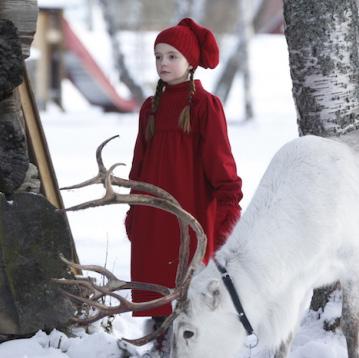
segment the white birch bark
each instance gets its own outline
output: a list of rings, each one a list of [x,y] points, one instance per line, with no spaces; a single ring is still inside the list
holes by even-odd
[[[358,23],[358,0],[315,0],[284,0],[285,33],[288,45],[291,74],[293,85],[293,95],[297,111],[297,120],[300,135],[311,134],[327,137],[332,136],[340,136],[359,128],[359,79],[358,68],[359,64],[358,55],[359,28]],[[327,288],[315,290],[311,305],[312,309],[317,310],[327,304],[329,295],[337,286],[333,285]]]
[[[249,45],[253,32],[252,26],[253,14],[250,1],[246,0],[238,0],[238,6],[239,10],[237,28],[237,33],[238,39],[237,44],[226,63],[222,72],[219,77],[219,79],[216,84],[214,92],[225,102],[228,97],[234,80],[236,75],[239,71],[243,74],[243,89],[244,95],[245,113],[244,115],[245,119],[251,119],[253,116],[253,111],[251,89],[251,84],[249,64]]]
[[[138,103],[142,103],[145,99],[145,95],[143,90],[140,84],[135,81],[130,72],[126,64],[125,60],[125,56],[121,49],[120,43],[117,34],[114,19],[115,14],[111,11],[110,2],[107,0],[99,0],[104,16],[107,28],[107,31],[110,37],[112,48],[114,58],[117,70],[118,70],[120,79],[129,89],[132,94],[135,98]]]
[[[242,61],[243,84],[244,92],[245,115],[245,119],[248,120],[253,118],[253,106],[251,84],[250,68],[249,63],[249,50],[250,40],[252,36],[253,32],[252,21],[253,17],[253,13],[251,3],[247,0],[239,0],[239,17],[243,17],[240,22],[242,25],[240,31],[241,35],[243,39],[243,46],[241,59]]]
[[[200,22],[202,22],[204,16],[206,4],[206,0],[197,0],[193,3],[192,8],[192,14],[193,18]]]
[[[359,83],[358,38],[359,34],[358,19],[358,10],[356,0],[327,0],[323,1],[303,0],[284,0],[285,33],[288,45],[291,73],[293,84],[293,95],[297,110],[297,118],[300,135],[309,133],[324,136],[340,135],[353,130],[359,127]]]
[[[175,16],[176,14],[177,21],[182,19],[183,18],[188,17],[192,17],[192,14],[193,0],[176,0],[175,3]]]
[[[94,0],[87,0],[86,3],[86,13],[85,11],[87,29],[90,31],[92,31],[93,30],[94,16],[93,17],[94,9]]]

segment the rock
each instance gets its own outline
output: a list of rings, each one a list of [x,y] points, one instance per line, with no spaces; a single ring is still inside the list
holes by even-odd
[[[41,184],[37,167],[33,164],[29,163],[28,169],[26,173],[25,178],[23,182],[20,187],[15,191],[17,192],[30,192],[39,194],[40,190]]]
[[[9,96],[16,87],[22,83],[23,79],[23,63],[21,45],[16,28],[12,22],[8,20],[0,20],[0,92],[0,101]]]
[[[71,234],[65,216],[49,203],[43,196],[31,193],[12,194],[11,202],[7,200],[4,194],[0,194],[0,313],[0,334],[17,335],[24,335],[41,330],[61,329],[69,324],[69,319],[73,316],[75,309],[71,302],[61,294],[57,285],[51,282],[51,278],[70,277],[68,270],[59,258],[59,254],[63,253],[65,257],[71,258]]]
[[[22,122],[22,115],[18,97],[14,92],[9,98],[0,102],[0,192],[8,194],[13,193],[15,189],[19,187],[23,182],[28,169],[29,161],[25,133]]]
[[[0,5],[0,19],[4,19],[11,20],[14,24],[18,30],[19,36],[21,41],[23,57],[26,58],[30,55],[30,48],[36,29],[36,24],[37,20],[38,12],[37,0],[1,0]]]

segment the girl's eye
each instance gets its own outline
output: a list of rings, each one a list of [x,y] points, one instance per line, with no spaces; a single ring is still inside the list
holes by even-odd
[[[156,55],[155,58],[156,60],[160,60],[160,56]]]

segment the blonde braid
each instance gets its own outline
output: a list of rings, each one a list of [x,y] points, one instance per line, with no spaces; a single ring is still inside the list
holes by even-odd
[[[190,114],[192,99],[195,93],[194,71],[192,68],[190,71],[190,88],[188,100],[188,104],[185,106],[180,115],[179,120],[179,126],[185,133],[189,133],[191,131]]]
[[[151,111],[149,116],[148,119],[145,136],[146,140],[149,141],[153,136],[155,132],[155,114],[158,108],[160,100],[160,98],[162,94],[165,83],[160,79],[159,80],[156,87],[156,91],[154,97],[152,98]]]

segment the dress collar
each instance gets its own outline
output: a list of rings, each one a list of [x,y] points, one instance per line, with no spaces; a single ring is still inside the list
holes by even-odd
[[[186,92],[189,89],[190,81],[186,81],[178,84],[173,85],[165,84],[165,88],[164,91],[168,93]],[[195,81],[195,85],[196,89],[202,88],[202,85],[200,80],[196,79]]]

